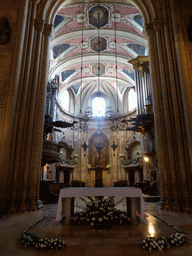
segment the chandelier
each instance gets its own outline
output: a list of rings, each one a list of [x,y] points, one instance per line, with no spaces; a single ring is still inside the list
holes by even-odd
[[[114,40],[115,50],[114,54],[115,74],[115,89],[117,98],[116,99],[116,111],[112,110],[112,107],[108,106],[107,107],[105,112],[105,116],[101,118],[110,121],[109,130],[114,131],[119,129],[123,130],[124,129],[126,130],[125,126],[128,126],[128,122],[125,122],[120,114],[119,109],[118,81],[117,72],[117,44],[116,25],[117,21],[116,8],[116,4],[114,1]],[[97,90],[96,94],[98,98],[102,97],[102,90],[101,77],[102,73],[101,52],[105,49],[103,49],[101,33],[100,29],[105,25],[105,17],[106,16],[102,15],[105,9],[102,5],[98,2],[97,6],[91,8],[91,10],[94,14],[92,22],[96,22],[97,32],[97,37],[91,40],[95,40],[95,49],[94,49],[97,53],[98,59],[98,63],[93,65],[97,66],[96,67],[95,75],[97,75]],[[78,122],[75,126],[75,130],[76,129],[83,131],[88,131],[88,124],[90,120],[94,120],[97,124],[97,132],[101,132],[102,127],[100,123],[101,117],[93,117],[92,107],[88,106],[83,114],[82,107],[83,81],[83,67],[84,49],[83,44],[84,46],[84,22],[82,22],[82,27],[81,50],[81,74],[80,105],[80,109],[78,117]],[[88,147],[87,143],[84,139],[82,146],[84,153],[84,157]],[[115,151],[118,146],[114,140],[111,146],[113,150],[115,156]],[[97,151],[100,152],[102,145],[95,145]],[[84,1],[83,3],[83,13],[84,11]]]

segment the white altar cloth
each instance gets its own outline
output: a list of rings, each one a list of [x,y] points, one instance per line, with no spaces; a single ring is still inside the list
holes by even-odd
[[[144,202],[142,193],[141,189],[133,187],[106,187],[107,188],[101,187],[103,188],[84,187],[78,188],[74,187],[72,188],[66,188],[60,189],[59,199],[58,200],[57,215],[56,219],[57,221],[61,220],[62,204],[62,199],[65,198],[70,198],[90,196],[113,196],[120,197],[139,198],[140,200],[140,212],[141,218],[144,218]]]

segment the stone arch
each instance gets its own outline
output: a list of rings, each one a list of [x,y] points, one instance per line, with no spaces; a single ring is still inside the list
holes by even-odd
[[[58,9],[59,9],[61,5],[65,5],[65,2],[69,5],[70,1],[68,1],[63,2],[63,0],[53,1],[55,0],[43,0],[38,6],[37,15],[39,19],[44,19],[47,24],[53,24],[54,18]],[[151,0],[147,0],[144,4],[142,0],[131,0],[133,1],[129,1],[138,8],[141,12],[144,18],[145,24],[151,23],[153,20],[159,18],[158,9],[160,9],[159,3],[157,2],[153,3],[153,1]],[[118,3],[118,2],[119,1],[115,2]]]
[[[159,161],[160,184],[161,188],[161,195],[165,202],[165,208],[178,210],[182,208],[183,200],[186,204],[185,208],[189,209],[189,201],[192,200],[192,189],[190,185],[191,180],[185,177],[191,177],[192,155],[192,132],[187,124],[190,122],[191,114],[187,104],[191,107],[190,97],[186,98],[188,87],[182,84],[190,80],[184,69],[189,70],[186,63],[187,56],[187,52],[183,51],[183,44],[181,38],[183,35],[178,35],[177,29],[180,28],[177,6],[171,1],[164,2],[151,0],[141,1],[143,0],[132,0],[131,3],[137,7],[141,12],[144,18],[146,35],[148,40],[149,46],[150,67],[153,83],[153,101],[155,116],[155,120],[157,143],[157,149]],[[37,7],[37,17],[42,26],[42,20],[47,24],[52,24],[56,13],[59,7],[64,4],[63,1],[44,0],[39,3]],[[185,139],[185,131],[187,131],[188,140]],[[46,25],[46,29],[49,29],[51,25]],[[178,188],[183,188],[180,192]],[[166,70],[165,67],[171,67]],[[66,0],[66,4],[70,3]],[[168,13],[172,13],[171,17]],[[169,18],[170,22],[166,22]],[[180,53],[177,52],[180,48]]]
[[[141,154],[138,156],[140,157],[142,156],[144,151],[143,144],[143,140],[142,135],[136,134],[134,134],[127,140],[126,145],[126,149],[130,149],[130,151],[138,144],[142,145],[141,146]],[[127,152],[128,154],[128,151]],[[130,153],[131,155],[131,152]]]
[[[140,9],[144,18],[146,35],[149,43],[150,61],[150,68],[153,81],[153,98],[159,165],[161,196],[165,203],[165,209],[186,210],[190,209],[190,201],[192,201],[191,173],[192,157],[191,105],[190,88],[190,66],[187,61],[187,47],[183,38],[181,18],[176,1],[133,0],[132,3]],[[30,210],[36,209],[35,202],[38,197],[39,170],[41,157],[45,92],[47,76],[48,52],[53,21],[59,6],[63,5],[63,1],[44,0],[40,1],[31,1],[29,6],[27,0],[22,7],[19,16],[21,22],[18,22],[17,33],[18,40],[14,49],[12,67],[14,71],[10,79],[9,86],[14,89],[9,94],[6,106],[4,128],[3,155],[2,169],[12,177],[5,186],[12,188],[8,192],[3,203],[11,202],[11,211],[15,211],[15,200],[19,199],[19,207],[21,211],[27,211],[26,200],[30,202]],[[23,51],[22,59],[19,53]],[[163,13],[165,20],[161,19]],[[26,99],[31,99],[28,103]],[[172,13],[171,17],[168,13]]]

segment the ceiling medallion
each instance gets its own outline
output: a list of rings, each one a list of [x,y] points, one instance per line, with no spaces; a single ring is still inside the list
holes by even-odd
[[[109,12],[106,7],[98,5],[99,6],[96,6],[92,7],[89,11],[89,23],[95,27],[99,28],[105,26],[108,22]]]
[[[100,36],[92,38],[90,42],[91,45],[91,49],[98,52],[101,51],[105,50],[107,47],[107,40],[104,38]]]
[[[93,65],[92,68],[92,74],[96,75],[97,76],[101,76],[105,74],[105,65],[101,63],[99,63],[101,64],[97,63]]]

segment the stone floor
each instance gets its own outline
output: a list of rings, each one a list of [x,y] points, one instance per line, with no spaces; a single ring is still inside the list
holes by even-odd
[[[147,202],[145,213],[149,216],[143,220],[140,220],[138,224],[127,226],[114,226],[112,230],[92,230],[87,226],[82,227],[84,228],[70,226],[64,227],[53,218],[56,212],[57,204],[46,205],[38,211],[16,214],[8,214],[3,216],[0,220],[0,255],[4,256],[11,255],[19,255],[17,256],[29,255],[33,256],[44,255],[48,256],[51,255],[82,256],[97,256],[108,255],[115,256],[119,255],[123,256],[130,255],[136,256],[149,255],[159,256],[160,255],[173,255],[192,256],[192,214],[170,212],[158,209],[157,203]],[[21,232],[39,219],[49,213],[49,217],[36,226],[30,231],[39,236],[60,237],[66,239],[66,247],[58,251],[40,251],[34,248],[25,248],[20,242],[18,238]],[[187,239],[185,244],[174,248],[170,248],[163,251],[146,251],[140,247],[139,243],[143,237],[150,236],[158,237],[162,235],[166,237],[174,230],[151,215],[155,214],[169,223],[181,229],[186,233]]]

